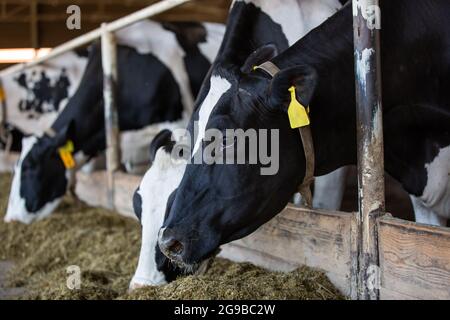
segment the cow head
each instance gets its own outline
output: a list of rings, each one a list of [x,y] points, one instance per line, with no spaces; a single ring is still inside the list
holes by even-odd
[[[158,238],[158,233],[163,223],[166,211],[166,205],[169,198],[175,191],[183,175],[185,168],[185,162],[174,161],[172,157],[172,152],[174,144],[171,131],[167,130],[163,130],[154,138],[150,147],[150,156],[152,165],[143,178],[139,187],[134,194],[133,201],[134,210],[137,217],[141,222],[142,226],[142,240],[140,256],[138,266],[135,274],[130,284],[130,289],[135,289],[143,286],[164,284],[174,279],[184,271],[172,264],[161,252],[157,244]]]
[[[295,85],[298,99],[304,105],[309,105],[316,82],[316,74],[314,70],[304,65],[283,70],[273,79],[262,71],[253,71],[253,67],[274,57],[277,53],[273,46],[268,45],[259,49],[251,55],[242,67],[237,69],[232,66],[216,65],[208,85],[201,94],[201,102],[191,122],[189,130],[198,132],[193,142],[192,158],[198,157],[198,153],[203,151],[203,163],[199,164],[193,163],[188,164],[183,178],[176,194],[168,203],[168,215],[163,227],[160,231],[159,245],[163,253],[177,263],[189,268],[196,265],[214,253],[220,245],[243,237],[251,233],[284,209],[305,175],[305,158],[298,130],[290,129],[287,108],[291,98],[289,88]],[[255,164],[248,159],[250,144],[248,140],[243,144],[239,144],[234,140],[230,140],[226,133],[226,129],[255,129],[259,146],[267,142],[273,161],[278,157],[279,164],[267,171],[260,156]],[[246,152],[244,164],[230,164],[204,163],[210,155],[204,152],[216,141],[209,140],[206,132],[211,129],[222,132],[225,139],[214,146],[215,153],[231,148],[235,149],[235,154]],[[262,135],[263,129],[267,130],[267,137]]]
[[[19,221],[25,223],[30,223],[37,219],[44,218],[53,212],[65,194],[69,183],[69,175],[58,153],[58,149],[64,145],[69,137],[69,132],[70,126],[69,126],[57,133],[55,137],[50,137],[45,135],[39,138],[34,136],[24,138],[22,142],[22,151],[19,159],[15,167],[15,169],[5,221]]]

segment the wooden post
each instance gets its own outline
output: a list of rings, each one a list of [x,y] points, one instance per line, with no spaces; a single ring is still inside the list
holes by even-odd
[[[357,287],[353,294],[352,298],[365,299],[379,299],[379,288],[380,282],[377,226],[377,219],[384,214],[385,206],[384,173],[384,158],[382,104],[380,48],[381,11],[379,5],[379,0],[353,0],[355,64],[356,76],[357,124],[358,157],[359,213],[357,217]]]
[[[104,89],[103,87],[104,98],[106,146],[108,199],[109,208],[114,209],[114,173],[119,170],[121,157],[120,156],[120,136],[118,114],[116,98],[117,81],[118,77],[117,66],[117,48],[113,34],[107,30],[107,25],[105,22],[102,26],[101,44],[102,42],[102,58]]]
[[[39,28],[38,21],[38,5],[37,0],[31,0],[30,7],[30,29],[31,47],[35,49],[39,49],[39,31],[38,26]]]
[[[6,121],[6,93],[5,93],[1,77],[0,80],[0,125],[4,125],[4,124]]]
[[[8,134],[6,131],[7,110],[6,105],[6,94],[3,85],[1,77],[0,79],[0,141],[3,140],[3,141],[6,145],[7,148],[8,146],[7,144],[8,140]]]

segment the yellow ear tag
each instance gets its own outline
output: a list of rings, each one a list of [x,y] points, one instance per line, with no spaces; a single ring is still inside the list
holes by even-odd
[[[310,120],[308,115],[309,109],[308,110],[297,100],[296,95],[296,90],[294,86],[288,89],[291,93],[291,100],[290,104],[288,108],[288,113],[290,124],[292,129],[303,127],[310,125]]]
[[[67,144],[62,147],[58,149],[59,154],[62,161],[66,169],[73,169],[76,165],[76,163],[74,159],[72,154],[74,150],[74,145],[72,141],[68,139]]]

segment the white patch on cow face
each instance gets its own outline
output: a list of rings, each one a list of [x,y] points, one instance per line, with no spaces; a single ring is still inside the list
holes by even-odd
[[[291,46],[310,31],[325,21],[329,17],[335,13],[342,6],[338,0],[285,0],[280,3],[280,1],[254,0],[236,0],[235,2],[240,1],[253,4],[259,8],[271,18],[276,23],[281,25],[283,32],[288,40],[290,46]]]
[[[420,206],[414,203],[418,201],[413,200],[416,217],[422,220],[417,222],[445,226],[443,219],[450,219],[450,145],[448,147],[441,149],[439,153],[431,163],[425,165],[427,172],[427,183],[422,196],[420,198]]]
[[[164,218],[168,199],[171,194],[178,186],[183,176],[186,165],[181,163],[172,161],[171,155],[161,148],[157,153],[153,164],[144,177],[140,185],[139,192],[142,202],[142,211],[141,215],[142,231],[142,243],[138,266],[130,285],[131,290],[139,287],[153,285],[161,285],[167,283],[164,274],[157,269],[156,256],[156,248],[158,240],[158,233],[164,222]]]
[[[206,128],[211,114],[214,108],[217,104],[221,98],[231,87],[231,83],[226,79],[219,76],[215,75],[210,78],[210,87],[209,92],[205,98],[201,106],[199,111],[198,128],[196,140],[193,151],[192,155],[195,155],[199,148],[205,136]]]
[[[32,148],[37,142],[37,138],[33,136],[32,137],[24,138],[22,142],[22,151],[19,159],[15,167],[8,205],[7,212],[4,221],[7,222],[17,221],[22,223],[29,224],[36,220],[42,219],[50,215],[60,203],[61,199],[56,199],[51,202],[46,204],[43,208],[36,212],[28,212],[25,205],[25,199],[21,197],[20,192],[22,163]]]

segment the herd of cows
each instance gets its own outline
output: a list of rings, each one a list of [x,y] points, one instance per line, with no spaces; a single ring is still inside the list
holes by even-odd
[[[288,108],[291,97],[290,88],[295,87],[297,100],[308,107],[315,150],[315,180],[313,205],[318,208],[340,209],[347,167],[357,163],[355,85],[352,4],[336,0],[235,0],[230,11],[227,25],[204,23],[158,23],[146,20],[117,32],[119,81],[117,93],[124,166],[131,172],[135,162],[151,163],[132,199],[135,212],[142,225],[142,244],[137,271],[130,284],[130,288],[167,283],[181,274],[198,272],[217,253],[221,245],[247,236],[283,210],[305,177],[307,164],[299,132],[290,128]],[[381,0],[382,21],[381,46],[386,171],[402,184],[411,197],[417,222],[445,226],[450,216],[450,44],[450,3],[446,0]],[[8,116],[8,128],[15,132],[13,145],[21,154],[15,170],[5,221],[31,222],[51,215],[72,183],[75,170],[86,170],[105,149],[105,138],[102,94],[103,82],[100,45],[94,44],[87,49],[65,54],[45,65],[2,79]],[[191,163],[173,160],[174,149],[183,139],[179,129],[185,129],[193,139],[189,153],[193,158],[207,143],[207,130],[250,129],[279,130],[279,171],[272,175],[260,175],[261,164],[227,164]],[[68,142],[72,144],[76,167],[67,168],[59,152]],[[276,74],[257,67],[268,61],[279,69]],[[236,148],[235,141],[222,141],[222,148]],[[139,141],[138,146],[126,141]]]

